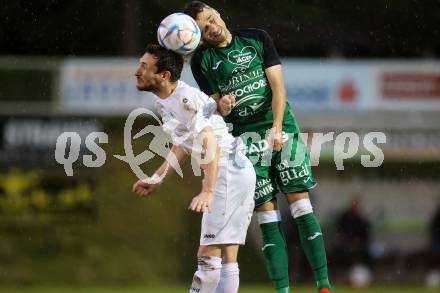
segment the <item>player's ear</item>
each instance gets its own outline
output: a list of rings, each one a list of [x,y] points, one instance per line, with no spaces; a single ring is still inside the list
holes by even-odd
[[[159,73],[161,77],[165,80],[171,80],[171,72],[169,71],[163,71]]]

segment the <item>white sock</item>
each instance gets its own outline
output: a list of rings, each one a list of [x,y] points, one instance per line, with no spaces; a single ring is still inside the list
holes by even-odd
[[[198,269],[195,273],[193,279],[190,291],[190,293],[214,293],[220,279],[221,271],[222,264],[221,263],[222,259],[218,257],[207,256],[198,257]]]
[[[279,210],[272,210],[270,211],[261,211],[256,213],[259,225],[267,223],[276,222],[281,221],[281,215]]]
[[[239,270],[238,263],[227,263],[222,265],[220,281],[215,292],[216,293],[236,293],[238,292],[239,284]]]
[[[291,214],[293,217],[295,219],[304,215],[311,213],[313,213],[313,208],[309,198],[305,198],[307,199],[303,199],[293,202],[290,206]]]

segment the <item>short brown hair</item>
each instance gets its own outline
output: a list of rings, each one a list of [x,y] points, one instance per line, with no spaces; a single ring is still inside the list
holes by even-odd
[[[158,72],[169,71],[171,74],[170,82],[174,82],[180,79],[181,74],[183,66],[183,56],[171,50],[165,48],[155,43],[148,44],[146,49],[146,53],[156,56],[156,65]]]
[[[193,18],[196,19],[198,14],[205,8],[211,8],[207,4],[201,1],[191,1],[186,4],[184,8],[184,13],[189,15]]]

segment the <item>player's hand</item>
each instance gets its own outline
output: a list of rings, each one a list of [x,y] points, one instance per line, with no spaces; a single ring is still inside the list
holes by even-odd
[[[212,192],[202,191],[200,194],[193,198],[193,199],[188,209],[189,209],[195,212],[204,212],[206,211],[211,212],[213,198],[213,194]]]
[[[276,151],[281,151],[283,144],[283,136],[282,132],[281,127],[273,127],[270,132],[269,137],[269,143],[272,143],[273,150]]]
[[[222,116],[226,116],[229,115],[235,105],[236,101],[235,100],[235,96],[233,95],[226,95],[222,97],[221,97],[218,104],[219,106],[219,110]]]
[[[153,193],[156,189],[158,185],[159,184],[155,184],[147,183],[141,180],[138,180],[138,181],[134,183],[132,188],[132,192],[136,193],[140,196],[147,196]]]

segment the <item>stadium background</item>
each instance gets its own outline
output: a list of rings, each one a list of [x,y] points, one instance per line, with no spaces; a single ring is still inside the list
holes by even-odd
[[[184,1],[33,1],[1,1],[0,64],[0,291],[8,292],[15,287],[74,287],[78,286],[135,288],[148,289],[164,284],[179,286],[191,278],[195,266],[194,253],[198,238],[199,216],[187,212],[186,206],[199,187],[199,178],[193,176],[190,165],[185,165],[183,179],[175,175],[154,197],[139,200],[130,190],[135,177],[129,166],[112,156],[124,154],[123,133],[126,116],[135,107],[152,105],[150,95],[135,92],[133,74],[138,58],[147,42],[155,39],[156,26],[164,16],[182,8]],[[336,222],[339,213],[355,198],[362,198],[362,211],[371,224],[372,286],[439,286],[439,257],[431,248],[429,222],[440,203],[439,163],[440,155],[440,40],[437,16],[440,12],[440,2],[435,0],[415,1],[238,1],[232,1],[206,1],[220,10],[230,27],[257,27],[267,30],[273,37],[283,61],[289,98],[304,132],[339,133],[346,131],[357,132],[362,140],[366,132],[379,131],[386,133],[387,143],[378,145],[384,150],[384,164],[377,168],[364,168],[360,162],[361,148],[353,158],[344,162],[345,170],[336,170],[331,142],[324,145],[319,166],[313,169],[319,185],[311,196],[325,232],[332,278],[337,286],[346,285],[349,266],[335,256]],[[258,248],[258,230],[252,225],[247,246],[241,250],[240,261],[243,288],[255,285],[270,288]],[[54,157],[56,138],[64,131],[78,131],[83,141],[78,162],[74,164],[74,176],[68,178]],[[313,280],[299,247],[294,227],[285,225],[290,247],[292,278],[295,284],[311,286]],[[88,153],[84,143],[86,136],[95,130],[109,133],[108,144],[101,144],[107,155],[106,163],[98,168],[86,168],[82,163],[82,156]],[[134,142],[137,155],[150,144],[148,137]],[[151,173],[160,161],[158,156],[144,165],[144,170]],[[134,126],[140,130],[150,120],[140,119]],[[187,68],[183,80],[193,82]],[[283,217],[289,216],[284,205]]]

